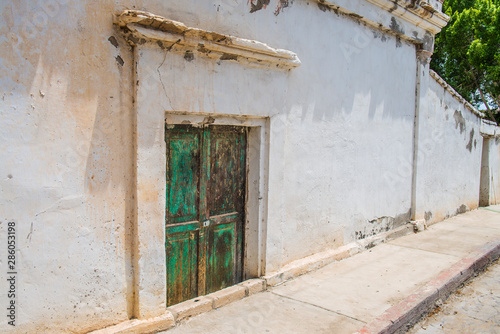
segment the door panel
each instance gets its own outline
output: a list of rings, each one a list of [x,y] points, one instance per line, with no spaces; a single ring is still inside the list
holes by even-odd
[[[208,256],[209,260],[207,264],[207,289],[206,293],[210,293],[232,285],[236,283],[235,271],[236,269],[235,262],[237,238],[236,227],[236,222],[218,225],[213,226],[208,234]]]
[[[190,221],[198,220],[199,212],[199,193],[198,189],[200,161],[200,134],[187,128],[180,127],[168,133],[167,148],[167,187],[167,224],[172,224]]]
[[[169,255],[167,258],[167,289],[169,292],[168,305],[172,305],[198,296],[198,290],[196,277],[198,261],[197,260],[197,245],[198,233],[191,231],[172,234],[167,238],[166,247],[166,251]]]
[[[167,265],[167,306],[193,297],[218,290],[241,281],[242,275],[242,260],[243,228],[245,201],[246,155],[246,128],[229,126],[213,126],[198,128],[184,125],[166,126],[167,158],[166,247]]]
[[[240,186],[239,182],[240,178],[240,165],[241,153],[239,149],[241,139],[240,134],[233,132],[225,132],[219,131],[213,133],[214,140],[212,141],[211,170],[210,187],[209,191],[211,199],[210,204],[210,216],[219,215],[237,211],[236,205],[240,196]]]

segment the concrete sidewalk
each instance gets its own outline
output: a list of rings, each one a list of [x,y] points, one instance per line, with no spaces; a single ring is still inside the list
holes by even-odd
[[[333,263],[280,285],[206,313],[183,321],[174,328],[162,333],[174,334],[191,333],[350,333],[356,332],[363,333],[393,332],[404,330],[409,323],[417,321],[421,315],[432,308],[438,299],[444,299],[466,279],[496,258],[500,252],[500,205],[472,211],[446,220],[430,227],[422,233],[408,235],[378,246],[352,257]]]

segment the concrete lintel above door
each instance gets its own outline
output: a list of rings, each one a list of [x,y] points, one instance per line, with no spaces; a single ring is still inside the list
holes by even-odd
[[[207,57],[216,60],[228,60],[254,66],[263,66],[288,70],[300,66],[301,62],[294,52],[269,46],[261,42],[186,26],[182,23],[168,19],[143,11],[128,10],[115,17],[115,24],[126,29],[122,29],[128,42],[133,45],[139,45],[152,42],[169,51],[189,53]]]

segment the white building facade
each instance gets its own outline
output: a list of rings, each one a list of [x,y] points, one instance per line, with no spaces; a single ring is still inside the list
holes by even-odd
[[[347,248],[346,257],[368,246],[372,238],[411,226],[409,222],[424,219],[429,224],[479,206],[500,203],[500,131],[495,125],[482,121],[481,114],[457,95],[447,84],[428,68],[435,37],[449,18],[441,12],[441,1],[379,0],[316,0],[107,1],[26,0],[1,2],[0,41],[1,96],[0,245],[7,245],[9,221],[16,224],[16,327],[9,326],[7,316],[0,319],[0,329],[15,333],[88,332],[133,318],[146,319],[162,315],[169,304],[167,284],[169,253],[166,247],[166,222],[173,160],[168,147],[169,129],[181,128],[205,136],[201,129],[238,128],[244,132],[244,188],[239,259],[239,281],[255,277],[277,278],[290,264],[318,253]],[[10,303],[7,289],[1,289],[0,306]],[[8,261],[1,259],[2,276],[8,272]],[[200,221],[200,230],[216,220]]]

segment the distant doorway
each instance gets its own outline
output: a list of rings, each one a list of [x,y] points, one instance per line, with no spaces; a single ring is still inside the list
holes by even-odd
[[[480,183],[480,187],[479,206],[482,207],[489,206],[490,202],[490,187],[491,189],[490,179],[489,153],[490,139],[483,136],[482,156],[481,163]]]

